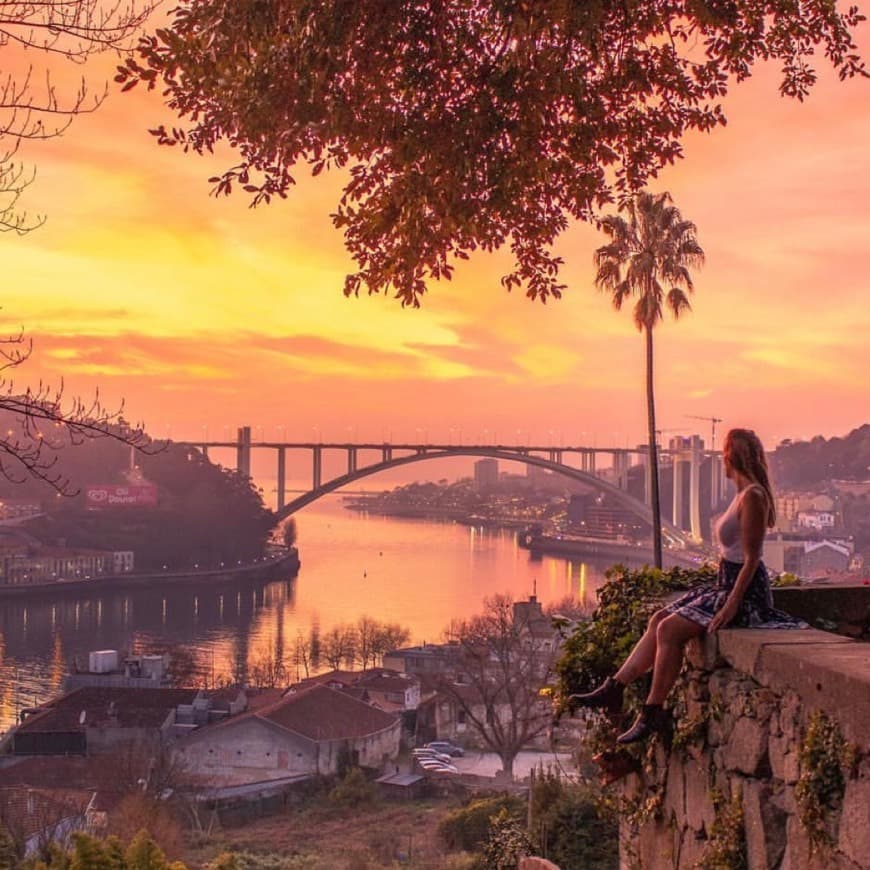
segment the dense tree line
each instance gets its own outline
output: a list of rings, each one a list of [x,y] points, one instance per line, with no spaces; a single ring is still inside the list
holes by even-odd
[[[272,513],[264,506],[261,494],[247,478],[214,464],[196,450],[169,443],[150,455],[132,453],[129,446],[111,439],[88,440],[75,447],[57,451],[55,464],[77,494],[67,497],[59,496],[49,483],[34,478],[17,484],[0,479],[0,497],[39,499],[46,513],[28,523],[26,529],[44,543],[91,548],[135,551],[137,570],[215,566],[250,560],[261,555],[274,523]],[[94,484],[123,484],[129,481],[143,481],[157,486],[158,505],[93,508],[88,505],[85,488]]]
[[[801,489],[823,484],[830,480],[865,480],[870,478],[870,424],[865,424],[843,437],[834,437],[826,439],[820,435],[808,441],[783,441],[772,454],[771,463],[775,479],[779,487]]]

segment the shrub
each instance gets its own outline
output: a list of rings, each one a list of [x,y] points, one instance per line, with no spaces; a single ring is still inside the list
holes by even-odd
[[[482,867],[486,870],[513,870],[517,867],[519,858],[532,853],[532,846],[524,826],[504,808],[490,820],[489,832],[483,850]]]
[[[336,805],[347,807],[356,807],[363,804],[376,802],[378,797],[377,787],[367,779],[363,771],[359,768],[351,768],[329,793],[328,798],[329,802]]]
[[[525,811],[524,801],[514,795],[501,795],[496,797],[476,799],[450,813],[439,825],[439,834],[448,848],[454,850],[475,851],[485,842],[489,834],[490,820],[504,810],[510,818],[522,819]]]
[[[576,784],[561,777],[551,769],[542,769],[536,773],[532,796],[532,837],[536,847],[536,853],[545,855],[563,870],[609,870],[618,863],[618,822],[615,814],[589,786]]]

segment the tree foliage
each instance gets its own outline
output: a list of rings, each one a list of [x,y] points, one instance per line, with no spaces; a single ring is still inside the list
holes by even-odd
[[[618,820],[615,813],[590,786],[567,780],[551,768],[542,768],[536,769],[531,796],[531,818],[530,835],[536,853],[547,857],[563,870],[608,870],[618,864]]]
[[[84,494],[65,500],[54,499],[52,489],[43,482],[33,480],[14,488],[0,486],[0,495],[13,492],[41,499],[48,510],[47,515],[30,521],[27,527],[42,541],[64,539],[69,546],[135,551],[137,569],[155,570],[228,565],[261,557],[273,525],[273,514],[263,504],[261,495],[246,476],[216,465],[194,448],[161,442],[151,455],[139,455],[137,473],[158,488],[158,506],[119,509],[89,510]],[[55,470],[63,476],[71,490],[79,490],[90,484],[124,483],[130,464],[130,448],[110,439],[83,443],[74,450],[58,452]]]
[[[474,798],[462,806],[448,813],[440,823],[438,829],[439,836],[448,848],[453,850],[476,851],[482,847],[488,837],[491,818],[503,813],[518,821],[525,817],[525,802],[515,795],[503,794],[494,796]]]
[[[68,94],[59,93],[51,77],[50,64],[53,57],[82,64],[95,54],[106,51],[121,51],[130,48],[132,39],[156,3],[134,0],[46,0],[42,2],[3,1],[0,5],[0,44],[4,59],[14,55],[29,62],[20,75],[4,73],[0,82],[0,232],[24,233],[42,223],[42,218],[31,219],[18,208],[20,197],[34,176],[21,165],[13,162],[22,143],[41,141],[62,135],[77,115],[94,111],[104,101],[106,90],[91,91],[84,79]]]
[[[771,470],[778,486],[782,488],[802,488],[823,485],[834,479],[860,481],[870,478],[870,422],[851,431],[845,436],[826,439],[821,435],[805,441],[788,440],[781,443],[771,455]]]
[[[332,167],[346,169],[344,191],[333,216],[359,269],[345,280],[344,293],[393,292],[405,304],[417,305],[429,279],[451,278],[454,258],[509,245],[515,266],[501,281],[507,289],[523,286],[532,299],[560,296],[559,261],[549,248],[572,218],[589,219],[598,207],[639,189],[664,166],[682,156],[681,140],[688,130],[708,131],[726,122],[720,103],[731,79],[746,79],[758,60],[777,60],[782,66],[781,93],[802,99],[816,81],[811,56],[821,50],[842,78],[866,74],[851,33],[863,17],[855,6],[842,12],[829,0],[582,0],[391,0],[237,0],[181,0],[170,25],[141,40],[137,59],[120,66],[116,78],[126,90],[140,82],[163,89],[169,104],[186,126],[152,130],[159,142],[202,153],[226,141],[239,151],[239,162],[212,180],[216,195],[241,187],[255,204],[287,195],[300,162],[315,176]]]

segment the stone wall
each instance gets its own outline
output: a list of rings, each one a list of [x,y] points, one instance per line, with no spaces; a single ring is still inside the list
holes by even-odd
[[[689,650],[690,667],[674,693],[675,730],[669,751],[657,737],[641,751],[640,771],[624,779],[620,788],[623,809],[620,833],[620,868],[748,868],[754,870],[856,870],[870,867],[870,646],[818,630],[776,631],[740,629],[724,631]]]

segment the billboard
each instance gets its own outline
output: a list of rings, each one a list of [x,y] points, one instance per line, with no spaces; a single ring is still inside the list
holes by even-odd
[[[86,504],[90,508],[141,507],[152,507],[157,505],[158,495],[157,487],[152,484],[144,484],[110,485],[91,485],[86,488]]]

